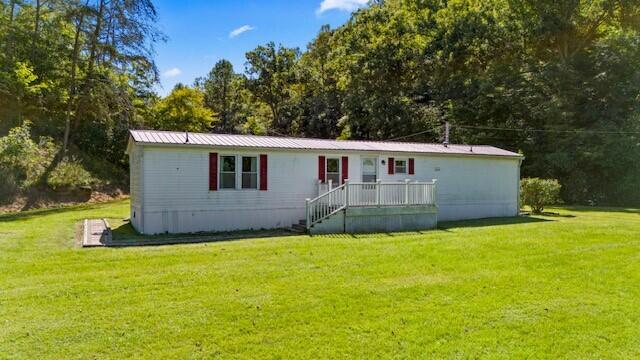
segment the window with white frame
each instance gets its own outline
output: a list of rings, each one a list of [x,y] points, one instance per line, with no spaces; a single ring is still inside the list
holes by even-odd
[[[236,189],[236,156],[221,156],[220,177],[220,189]]]
[[[333,185],[340,185],[340,167],[339,158],[328,158],[326,162],[326,176],[327,184],[331,180]]]
[[[258,189],[259,177],[258,166],[258,157],[256,156],[228,155],[221,155],[219,159],[220,189]]]
[[[242,156],[242,162],[241,185],[242,189],[258,189],[258,172],[257,157],[253,156]]]
[[[395,162],[395,173],[398,174],[406,174],[407,172],[407,162],[406,160],[402,160],[396,159]]]

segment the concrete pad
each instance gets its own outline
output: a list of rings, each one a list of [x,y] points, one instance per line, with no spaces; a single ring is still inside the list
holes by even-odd
[[[83,236],[82,247],[96,247],[110,245],[112,238],[111,230],[109,224],[106,219],[85,219],[83,225]]]

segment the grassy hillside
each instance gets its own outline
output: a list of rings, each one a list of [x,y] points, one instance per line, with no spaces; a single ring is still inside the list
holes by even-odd
[[[436,231],[352,236],[299,236],[158,247],[80,249],[74,245],[74,225],[85,216],[118,219],[128,216],[128,202],[121,202],[0,216],[0,354],[13,358],[194,358],[209,357],[256,358],[493,357],[638,358],[640,352],[640,211],[616,209],[560,209],[561,216],[477,221],[447,224]]]

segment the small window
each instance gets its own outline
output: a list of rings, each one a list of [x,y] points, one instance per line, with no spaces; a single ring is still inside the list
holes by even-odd
[[[395,173],[398,174],[406,174],[407,172],[407,164],[406,160],[395,160]]]
[[[326,175],[327,183],[331,180],[333,185],[339,185],[340,183],[339,162],[339,158],[329,158],[328,160],[327,158],[327,162],[326,169],[327,167]]]
[[[221,156],[221,171],[220,178],[221,182],[220,189],[236,189],[236,156]]]
[[[247,157],[243,156],[242,159],[242,189],[257,189],[258,183],[257,161],[257,157]]]

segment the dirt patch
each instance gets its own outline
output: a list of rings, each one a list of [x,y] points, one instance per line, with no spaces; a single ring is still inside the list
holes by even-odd
[[[55,191],[51,190],[31,190],[27,193],[16,197],[11,203],[4,204],[0,204],[0,213],[9,212],[19,212],[33,209],[54,208],[65,206],[102,202],[125,198],[129,195],[117,187],[105,186],[94,189],[67,189]]]

